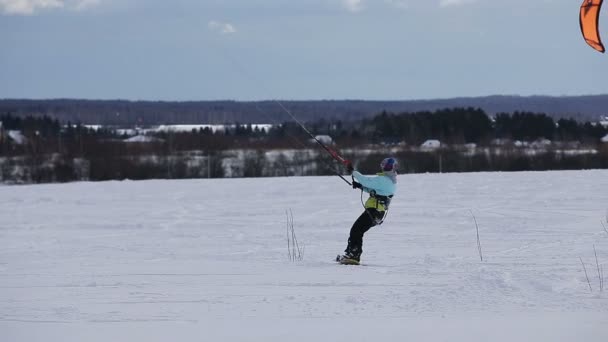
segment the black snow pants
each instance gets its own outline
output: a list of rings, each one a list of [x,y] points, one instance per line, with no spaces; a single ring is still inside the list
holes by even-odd
[[[354,256],[358,259],[362,252],[363,237],[366,232],[371,228],[377,225],[382,219],[385,213],[372,208],[368,208],[362,213],[354,223],[350,231],[350,235],[348,240],[348,244],[347,248],[345,252]]]

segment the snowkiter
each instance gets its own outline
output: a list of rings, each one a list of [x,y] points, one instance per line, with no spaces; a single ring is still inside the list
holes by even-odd
[[[370,228],[382,223],[396,189],[398,164],[394,157],[384,158],[380,164],[381,172],[374,176],[366,176],[354,170],[350,162],[347,163],[347,171],[352,174],[353,180],[352,185],[354,189],[360,189],[365,192],[370,194],[364,205],[364,211],[354,223],[350,231],[347,248],[342,256],[338,256],[337,261],[343,263],[358,264],[362,253],[363,236]]]

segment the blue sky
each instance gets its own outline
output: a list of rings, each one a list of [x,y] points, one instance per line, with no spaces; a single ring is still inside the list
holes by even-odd
[[[578,24],[579,0],[191,0],[0,0],[0,98],[69,98],[155,100],[256,100],[271,99],[292,100],[325,99],[404,100],[501,94],[536,95],[576,95],[608,93],[608,57],[589,48],[582,39]],[[604,10],[601,21],[603,35],[608,35],[608,14]]]

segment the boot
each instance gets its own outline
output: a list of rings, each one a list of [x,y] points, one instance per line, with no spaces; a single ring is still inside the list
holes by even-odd
[[[349,244],[345,251],[345,253],[341,256],[339,261],[346,260],[351,260],[357,262],[355,263],[359,263],[362,252],[361,247],[357,246],[352,246],[354,245]]]

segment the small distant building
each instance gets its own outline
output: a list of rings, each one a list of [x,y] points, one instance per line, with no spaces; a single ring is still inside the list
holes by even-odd
[[[319,135],[315,136],[315,139],[326,145],[330,145],[333,144],[333,139],[328,135]],[[315,142],[314,140],[313,142]]]
[[[431,139],[430,140],[426,140],[420,147],[423,149],[428,150],[432,150],[437,149],[441,147],[441,144],[439,140]]]
[[[8,133],[8,137],[12,140],[13,140],[15,144],[22,145],[23,145],[27,143],[27,138],[23,135],[21,131],[15,130],[9,130]]]

